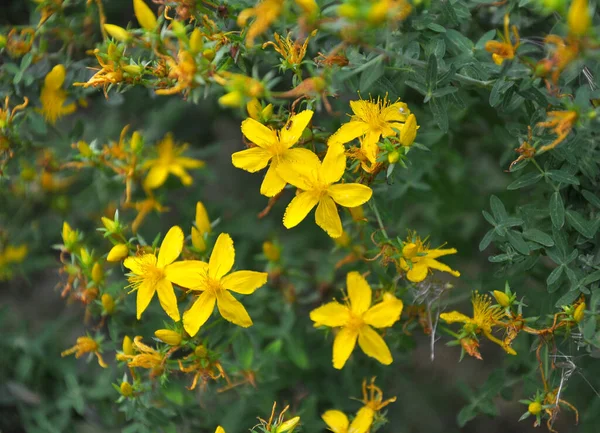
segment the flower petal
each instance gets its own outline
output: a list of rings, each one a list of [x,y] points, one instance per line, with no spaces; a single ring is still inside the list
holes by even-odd
[[[368,432],[373,422],[374,417],[374,413],[373,409],[367,406],[363,406],[357,413],[357,414],[349,428],[348,433],[364,433]]]
[[[283,222],[284,226],[288,229],[294,227],[300,223],[314,207],[318,202],[318,196],[311,192],[303,192],[295,196],[294,198],[287,207],[284,215]]]
[[[123,265],[137,275],[144,275],[145,271],[143,270],[148,267],[152,267],[156,266],[157,260],[155,254],[145,254],[141,256],[128,257],[124,260]]]
[[[136,307],[137,309],[137,320],[141,319],[142,314],[148,306],[152,299],[156,290],[156,287],[147,281],[144,281],[138,286],[137,291]]]
[[[204,291],[195,301],[191,308],[184,312],[183,317],[183,324],[186,331],[191,337],[195,336],[202,325],[208,320],[214,309],[216,298],[212,291]]]
[[[233,296],[228,290],[219,290],[217,293],[217,306],[222,317],[231,322],[237,325],[245,328],[253,325],[253,323],[244,306],[236,299]]]
[[[363,317],[364,322],[376,328],[390,327],[399,320],[402,312],[403,306],[402,300],[394,298],[388,301],[386,300],[374,306],[367,311],[366,312]]]
[[[184,239],[184,235],[182,229],[178,226],[173,226],[167,233],[161,244],[158,255],[157,266],[161,268],[175,261],[182,251]]]
[[[410,146],[414,141],[416,137],[418,126],[416,120],[415,114],[410,114],[407,119],[401,130],[400,139],[401,145],[406,146]]]
[[[358,100],[353,100],[349,102],[351,108],[355,116],[359,118],[365,122],[369,116],[369,113],[375,113],[379,111],[379,107],[376,103],[366,100],[360,99]]]
[[[392,122],[394,121],[399,122],[403,122],[406,120],[407,116],[411,114],[406,103],[402,102],[396,102],[383,109],[381,113],[381,118],[386,122]]]
[[[385,365],[388,365],[392,363],[393,359],[389,349],[387,345],[381,336],[369,326],[365,325],[361,329],[359,333],[358,340],[359,345],[365,354],[376,359],[381,363]]]
[[[333,366],[337,369],[342,369],[355,347],[358,335],[358,331],[347,328],[342,328],[335,337],[333,347]]]
[[[251,118],[248,118],[242,122],[241,127],[242,132],[246,138],[261,148],[268,148],[274,145],[278,140],[276,131],[273,130],[265,126],[259,122]]]
[[[206,262],[195,260],[187,260],[172,263],[165,267],[165,275],[166,279],[179,286],[191,289],[195,289],[199,286],[202,288],[207,278],[208,266]]]
[[[368,131],[369,127],[367,123],[360,121],[351,121],[347,123],[342,125],[329,139],[327,143],[329,145],[336,143],[346,143],[351,141],[363,135]]]
[[[260,147],[255,147],[247,149],[232,154],[232,164],[236,167],[247,171],[253,173],[266,167],[272,157],[272,154],[266,150]]]
[[[357,207],[367,202],[372,197],[372,191],[370,187],[357,183],[349,183],[347,184],[339,184],[331,185],[328,189],[329,194],[335,202],[344,207]]]
[[[348,429],[349,423],[348,417],[342,412],[337,410],[329,410],[323,413],[321,417],[326,424],[333,433],[348,433]]]
[[[221,280],[221,285],[226,289],[238,293],[246,295],[253,293],[267,282],[268,273],[243,270],[241,271],[237,271],[225,276]]]
[[[343,175],[346,168],[346,158],[344,145],[340,143],[331,143],[328,148],[322,163],[320,172],[321,178],[325,183],[332,184],[340,180]]]
[[[305,153],[301,156],[302,160],[294,160],[299,154],[296,152],[290,156],[282,158],[277,165],[277,172],[282,179],[294,186],[305,191],[312,190],[318,181],[318,178],[321,164],[317,157],[310,157]]]
[[[316,326],[340,327],[345,325],[348,321],[350,317],[349,310],[347,307],[337,302],[330,302],[315,309],[310,312],[310,318],[314,321]]]
[[[422,281],[426,278],[428,273],[428,269],[426,265],[422,263],[413,264],[413,267],[407,273],[407,277],[409,281],[417,283]]]
[[[169,173],[168,166],[164,165],[156,164],[150,169],[148,173],[144,182],[144,186],[148,189],[155,189],[163,185]]]
[[[209,260],[208,273],[209,277],[216,279],[219,279],[228,273],[233,266],[235,258],[235,251],[233,241],[229,234],[221,233],[217,239]]]
[[[313,167],[319,166],[320,162],[319,158],[315,153],[308,149],[304,148],[294,148],[288,150],[281,155],[279,161],[281,163],[285,163],[293,165],[295,167],[305,165]]]
[[[371,131],[371,130],[366,133],[365,137],[361,141],[361,148],[363,152],[372,164],[376,162],[377,156],[379,152],[379,148],[378,143],[380,139],[381,133],[378,131]]]
[[[169,315],[170,318],[177,322],[180,320],[180,316],[177,303],[177,299],[175,295],[173,287],[171,282],[166,279],[162,279],[157,285],[157,289],[156,289],[161,306],[165,312]]]
[[[452,311],[454,312],[445,313],[441,313],[439,317],[447,323],[450,324],[459,322],[460,323],[470,323],[472,319],[469,317],[457,311]]]
[[[274,160],[270,166],[266,173],[260,188],[260,193],[267,197],[273,197],[281,192],[286,185],[286,181],[279,176],[277,172],[277,164]]]
[[[202,202],[198,201],[196,205],[195,221],[196,227],[200,232],[202,234],[211,232],[211,227],[210,220],[207,213],[206,209]]]
[[[194,169],[201,168],[205,166],[205,161],[195,159],[187,157],[179,157],[175,158],[175,164],[188,169]]]
[[[362,275],[356,271],[347,273],[347,288],[352,312],[357,315],[361,315],[367,311],[371,305],[372,291],[368,283]]]
[[[289,148],[296,144],[312,118],[314,112],[311,110],[305,110],[295,115],[291,116],[284,128],[280,129],[280,142],[284,147]]]
[[[316,223],[332,238],[337,238],[341,236],[343,232],[340,217],[334,200],[328,195],[324,195],[319,201],[319,204],[316,211],[315,216]]]
[[[458,277],[461,275],[460,272],[452,269],[447,265],[443,263],[433,259],[431,259],[428,257],[424,259],[424,263],[426,264],[428,268],[433,269],[440,270],[438,271],[446,272],[456,277]]]

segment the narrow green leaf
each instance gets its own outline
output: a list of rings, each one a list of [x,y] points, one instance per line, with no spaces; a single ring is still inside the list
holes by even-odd
[[[429,102],[430,108],[438,125],[443,133],[445,133],[448,131],[449,125],[447,109],[447,104],[443,102],[445,98],[432,98]]]
[[[586,219],[577,212],[572,210],[568,210],[566,214],[566,218],[569,223],[572,227],[586,238],[591,239],[595,234],[595,225],[586,220]]]
[[[551,272],[547,278],[547,285],[549,286],[555,283],[560,277],[561,276],[564,269],[564,265],[560,265]]]
[[[524,175],[520,177],[508,185],[507,188],[509,190],[516,190],[528,186],[532,185],[538,182],[544,176],[538,172],[532,172]]]
[[[431,91],[435,89],[437,82],[437,59],[433,53],[429,57],[427,66],[426,71],[425,80],[427,88]]]
[[[506,211],[505,207],[500,199],[497,196],[493,195],[490,198],[490,205],[494,218],[500,223],[508,217],[507,211]]]
[[[600,208],[600,198],[591,192],[586,190],[582,190],[581,192],[584,197],[588,202],[597,207]]]
[[[549,210],[553,226],[559,229],[563,227],[565,219],[564,205],[560,192],[556,191],[552,195],[549,202]]]
[[[510,244],[520,253],[524,255],[528,255],[530,251],[529,247],[522,237],[521,233],[517,232],[513,230],[507,230],[507,237]]]
[[[537,229],[528,229],[523,232],[523,236],[527,239],[545,246],[550,247],[554,246],[554,242],[551,236]]]
[[[547,176],[551,179],[557,182],[567,184],[575,185],[579,185],[579,180],[573,175],[565,171],[561,170],[547,170]]]
[[[487,232],[482,239],[479,245],[479,251],[483,251],[488,247],[491,242],[493,238],[494,230],[492,229]]]

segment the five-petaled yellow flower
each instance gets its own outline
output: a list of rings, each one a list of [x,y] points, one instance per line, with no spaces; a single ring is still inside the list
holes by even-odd
[[[387,137],[397,135],[397,131],[401,131],[404,123],[411,113],[406,104],[398,100],[392,104],[385,96],[383,99],[378,98],[376,101],[371,100],[366,100],[350,101],[350,105],[354,114],[349,122],[341,126],[329,139],[328,144],[340,143],[344,144],[360,137],[364,136],[361,145],[363,152],[372,164],[376,161],[378,150],[377,144],[381,137]]]
[[[499,345],[509,354],[516,355],[516,351],[506,343],[492,335],[492,328],[502,319],[504,312],[502,308],[498,305],[493,305],[492,301],[489,295],[482,295],[475,291],[472,296],[473,314],[473,318],[469,317],[457,311],[440,314],[440,318],[449,324],[456,323],[464,323],[464,328],[468,333],[477,334],[483,333],[489,340]]]
[[[346,166],[346,159],[344,147],[341,143],[335,143],[330,145],[322,163],[317,159],[294,164],[281,164],[278,172],[284,180],[302,191],[291,201],[286,210],[283,221],[284,226],[289,229],[299,224],[316,205],[315,222],[333,238],[339,238],[343,232],[342,226],[336,203],[344,207],[352,208],[362,205],[372,197],[372,191],[368,186],[357,183],[337,183],[343,176]]]
[[[365,354],[376,359],[383,364],[388,365],[392,363],[393,359],[388,347],[383,339],[372,327],[379,328],[391,327],[400,317],[403,307],[403,302],[392,295],[386,296],[383,301],[371,307],[372,290],[365,279],[357,272],[351,272],[347,274],[348,303],[344,305],[334,301],[317,308],[310,313],[310,318],[315,322],[314,326],[342,327],[335,338],[333,346],[333,366],[337,369],[343,368],[357,342]]]
[[[448,266],[440,262],[436,259],[442,256],[458,253],[455,248],[445,249],[438,248],[430,249],[428,244],[425,244],[416,234],[410,234],[404,245],[402,251],[402,256],[400,259],[400,267],[407,272],[407,277],[409,281],[417,283],[423,281],[427,276],[429,270],[434,269],[451,274],[456,277],[460,277],[460,272],[452,269]]]
[[[273,197],[283,190],[286,183],[277,172],[277,167],[284,162],[291,165],[318,162],[316,155],[308,149],[300,148],[291,148],[297,143],[313,116],[313,111],[305,110],[296,115],[292,115],[283,128],[279,132],[269,128],[251,118],[244,120],[241,126],[242,133],[257,146],[232,154],[232,162],[235,167],[240,168],[252,173],[264,168],[271,162],[261,186],[260,193],[268,197]]]
[[[67,93],[63,90],[63,86],[66,75],[66,70],[63,64],[58,64],[45,76],[44,83],[40,95],[40,100],[42,104],[41,112],[47,121],[53,124],[60,118],[66,115],[73,113],[76,109],[76,103],[65,104],[67,97]]]
[[[145,254],[125,259],[124,266],[132,271],[129,277],[130,284],[137,292],[137,317],[138,321],[151,301],[156,292],[162,308],[174,321],[180,321],[180,316],[174,291],[173,283],[186,287],[187,276],[195,271],[195,261],[187,261],[175,262],[182,250],[184,241],[184,235],[180,227],[174,226],[167,233],[159,249],[158,257],[154,254]]]
[[[208,263],[193,260],[194,266],[193,272],[187,273],[185,280],[180,284],[193,290],[202,292],[191,307],[183,315],[183,326],[190,336],[194,336],[202,325],[208,320],[214,309],[216,303],[221,316],[232,323],[244,327],[252,326],[252,321],[243,305],[232,295],[230,291],[246,295],[251,294],[266,283],[268,274],[263,272],[247,271],[236,271],[229,274],[234,264],[235,256],[234,244],[229,234],[221,233],[217,239]]]
[[[192,177],[187,173],[186,169],[196,169],[204,166],[204,161],[198,160],[192,158],[179,156],[188,146],[176,147],[173,141],[172,134],[168,133],[157,146],[158,154],[158,158],[150,160],[145,163],[144,168],[150,169],[143,185],[148,189],[155,189],[164,184],[170,173],[178,177],[186,187],[192,184]]]

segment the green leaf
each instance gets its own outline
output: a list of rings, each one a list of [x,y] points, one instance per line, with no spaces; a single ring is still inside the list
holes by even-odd
[[[426,70],[425,81],[427,87],[430,92],[435,89],[437,82],[437,58],[432,53],[429,57],[427,66]]]
[[[483,251],[488,247],[491,242],[493,238],[494,230],[492,229],[487,232],[482,239],[479,245],[479,251]]]
[[[581,284],[583,286],[585,286],[597,281],[600,280],[600,270],[598,270],[588,275],[582,279]]]
[[[452,54],[456,56],[464,53],[468,53],[472,56],[474,45],[472,41],[461,33],[456,30],[452,29],[448,29],[445,35],[451,49]]]
[[[507,211],[506,211],[505,207],[500,199],[497,196],[493,195],[490,198],[490,206],[495,219],[500,223],[508,217]]]
[[[446,32],[446,28],[438,24],[434,23],[429,23],[427,26],[429,29],[438,33],[444,33]]]
[[[553,284],[559,279],[563,272],[565,266],[564,265],[560,265],[551,272],[547,278],[547,285],[549,286]]]
[[[430,108],[439,127],[443,133],[447,133],[449,126],[447,109],[447,105],[444,98],[432,98],[429,102]]]
[[[507,230],[507,237],[510,244],[520,253],[524,255],[528,255],[530,251],[528,246],[526,242],[525,242],[521,233],[517,232],[513,230]]]
[[[507,188],[509,190],[516,190],[528,186],[532,185],[536,183],[543,178],[542,174],[538,172],[532,172],[524,175],[520,177],[508,185]]]
[[[577,212],[572,210],[568,210],[566,214],[566,218],[569,223],[572,227],[586,238],[591,239],[595,235],[596,229],[595,225],[587,220]]]
[[[551,179],[557,182],[567,184],[575,185],[579,185],[579,180],[573,175],[565,171],[561,170],[547,170],[547,176]]]
[[[554,246],[554,242],[551,236],[537,229],[528,229],[523,232],[523,236],[527,239],[545,246],[550,247]]]
[[[424,84],[412,80],[408,80],[404,83],[408,86],[414,89],[418,92],[424,96],[426,96],[428,92],[427,89]]]
[[[384,70],[383,58],[379,58],[368,68],[362,72],[359,85],[360,91],[366,93],[370,90],[372,86],[379,78],[383,76]]]
[[[588,340],[592,339],[595,333],[596,329],[596,323],[597,325],[596,317],[593,315],[587,317],[583,325],[583,335],[584,339]]]
[[[571,304],[579,297],[579,293],[576,291],[571,291],[569,292],[568,292],[556,301],[555,306],[555,307],[559,308],[563,306]]]
[[[560,192],[556,191],[552,195],[549,202],[549,210],[553,226],[559,229],[563,227],[565,219],[564,205]]]
[[[499,79],[492,88],[489,99],[489,104],[493,107],[495,107],[500,104],[500,103],[506,94],[507,91],[515,84],[514,81],[508,81],[505,79]]]
[[[600,208],[600,198],[591,192],[586,190],[582,190],[581,192],[584,197],[588,202],[597,207]]]

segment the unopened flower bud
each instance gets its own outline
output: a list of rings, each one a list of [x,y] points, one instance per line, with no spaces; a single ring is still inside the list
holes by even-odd
[[[205,358],[208,354],[207,348],[202,345],[198,345],[194,350],[194,353],[197,358]]]
[[[129,254],[129,249],[127,245],[125,244],[118,244],[114,246],[113,246],[109,252],[107,257],[107,261],[112,262],[117,262],[122,260],[128,256]]]
[[[126,355],[133,355],[133,345],[132,341],[130,337],[126,335],[123,339],[122,346],[122,352]]]
[[[120,386],[120,393],[125,397],[130,397],[133,393],[133,387],[127,382],[122,382]]]
[[[101,302],[104,310],[108,315],[110,315],[114,312],[115,304],[113,297],[109,294],[108,293],[104,293],[101,298]]]
[[[103,268],[99,261],[97,262],[93,265],[91,273],[92,279],[94,283],[98,284],[102,281],[104,274]]]
[[[506,293],[496,290],[494,290],[493,293],[494,298],[495,298],[499,305],[500,305],[505,308],[510,306],[510,299]]]
[[[536,401],[534,401],[528,405],[528,412],[532,414],[533,415],[537,415],[541,413],[542,409],[542,407],[540,403]]]
[[[396,150],[393,151],[389,153],[388,154],[388,161],[390,164],[394,164],[397,163],[400,158],[400,153]]]
[[[278,262],[280,259],[281,251],[279,247],[272,242],[270,241],[265,241],[262,246],[263,252],[263,253],[267,259],[271,262]]]
[[[573,314],[573,318],[577,324],[578,323],[583,319],[586,306],[585,302],[581,302],[575,309],[574,313]]]
[[[157,19],[150,7],[142,0],[133,0],[134,13],[141,27],[147,30],[155,30],[157,23]]]
[[[190,51],[194,53],[195,54],[201,51],[203,47],[203,39],[202,34],[199,28],[195,28],[191,34],[190,37]]]
[[[202,56],[205,58],[210,61],[214,60],[216,54],[214,50],[209,48],[204,50],[203,49]]]
[[[154,336],[163,342],[172,346],[179,346],[182,340],[182,337],[180,333],[171,330],[166,329],[162,329],[155,331]]]
[[[569,30],[572,35],[581,36],[585,35],[589,29],[591,22],[588,0],[573,0],[569,9],[568,16],[568,24]]]
[[[104,24],[104,28],[105,30],[110,36],[119,41],[124,42],[128,41],[131,37],[127,30],[119,26],[110,24]]]
[[[292,430],[299,424],[300,418],[298,416],[284,422],[278,426],[277,427],[275,431],[277,433],[284,433]]]

